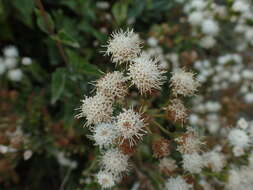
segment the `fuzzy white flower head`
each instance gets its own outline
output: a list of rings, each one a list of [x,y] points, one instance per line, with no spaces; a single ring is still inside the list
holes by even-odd
[[[212,151],[205,153],[203,157],[204,158],[205,166],[209,167],[214,172],[220,172],[224,167],[226,163],[226,161],[225,156],[221,153],[217,151]]]
[[[166,190],[188,190],[193,186],[189,184],[180,176],[178,176],[174,178],[174,177],[168,179],[165,185]]]
[[[188,115],[187,113],[187,109],[185,107],[183,103],[180,99],[173,99],[167,109],[168,110],[169,118],[170,118],[174,121],[176,122],[178,121],[182,123],[184,123]]]
[[[98,183],[100,184],[103,189],[110,188],[114,186],[115,184],[115,180],[113,174],[109,173],[111,172],[103,171],[99,171],[97,175],[96,175]]]
[[[140,90],[141,94],[144,94],[151,91],[153,89],[161,90],[161,85],[165,82],[165,78],[163,75],[165,72],[159,69],[159,67],[156,60],[146,55],[142,54],[141,56],[133,60],[134,63],[129,66],[128,72],[129,78],[130,78],[133,85],[134,85]]]
[[[125,31],[120,30],[112,33],[111,37],[109,40],[107,45],[106,46],[107,48],[106,53],[107,55],[111,55],[111,58],[114,63],[118,63],[120,64],[126,62],[130,62],[140,54],[141,50],[141,40],[140,40],[138,35],[131,30],[128,29],[128,30],[124,32]]]
[[[21,61],[22,64],[25,65],[31,65],[32,63],[32,59],[29,57],[23,57]]]
[[[245,129],[248,128],[249,124],[248,123],[244,118],[240,118],[237,123],[237,124],[241,129]]]
[[[109,149],[102,155],[101,164],[102,164],[102,168],[109,172],[110,172],[115,176],[120,176],[122,172],[128,171],[129,170],[129,166],[128,161],[129,157],[126,155],[122,153],[117,149]]]
[[[216,41],[213,36],[207,36],[203,38],[200,40],[200,45],[204,48],[208,49],[213,47],[216,43]]]
[[[159,162],[159,166],[158,164],[160,171],[169,172],[169,173],[172,172],[177,168],[176,161],[170,158],[162,158]]]
[[[226,185],[226,189],[229,190],[237,190],[241,188],[241,177],[238,171],[233,169],[232,168],[229,172],[228,183]]]
[[[197,153],[193,153],[191,154],[184,154],[183,157],[183,167],[185,170],[190,172],[191,173],[200,173],[202,168],[203,168],[204,164],[202,157]]]
[[[127,93],[127,88],[125,84],[126,80],[127,80],[121,72],[115,71],[116,72],[108,73],[103,77],[101,79],[97,80],[95,85],[97,89],[97,92],[102,94],[110,98],[124,98],[124,97]]]
[[[73,161],[66,157],[63,152],[58,152],[56,155],[57,159],[60,165],[61,164],[63,166],[68,167],[74,169],[77,167],[77,162],[75,161]]]
[[[23,157],[25,161],[30,159],[32,157],[33,153],[31,150],[26,150],[23,155]]]
[[[114,143],[115,138],[117,138],[117,132],[114,125],[110,123],[101,123],[99,124],[98,124],[94,127],[93,132],[92,138],[93,138],[96,144],[97,145],[101,147],[99,148],[106,147],[107,147]]]
[[[180,153],[185,154],[191,154],[195,152],[201,152],[202,146],[205,144],[195,130],[191,128],[188,128],[186,133],[181,136],[176,138],[175,140],[178,144],[177,149]]]
[[[107,97],[99,93],[92,97],[87,97],[83,100],[82,101],[82,106],[78,109],[80,109],[80,113],[76,116],[77,118],[86,117],[87,120],[86,125],[88,126],[92,124],[97,124],[103,122],[107,122],[111,120],[111,116],[113,111],[112,104],[111,100]]]
[[[21,80],[23,76],[23,74],[21,70],[19,69],[14,69],[9,71],[8,70],[7,76],[9,79],[15,82],[17,82]]]
[[[197,87],[200,85],[198,81],[194,78],[194,74],[191,72],[187,72],[182,69],[180,69],[173,73],[173,74],[171,78],[171,82],[170,86],[172,87],[172,91],[175,96],[180,95],[186,96],[190,96],[194,94],[197,90]]]
[[[234,1],[234,2],[232,6],[232,10],[238,12],[245,13],[249,11],[250,7],[250,5],[247,1],[243,0],[238,0]]]
[[[234,155],[234,156],[239,157],[245,154],[245,152],[243,148],[241,147],[236,146],[234,147],[233,147],[232,151]]]
[[[228,137],[229,143],[233,146],[242,147],[240,148],[245,148],[249,146],[250,141],[249,137],[246,132],[240,129],[232,129],[229,133]]]
[[[116,126],[119,132],[119,135],[123,137],[122,142],[125,140],[128,140],[131,146],[135,144],[137,139],[141,139],[142,137],[146,132],[144,129],[145,128],[145,124],[139,113],[133,111],[133,109],[127,109],[129,110],[124,109],[122,113],[119,114],[116,118],[115,126]]]
[[[18,57],[19,53],[18,54],[18,49],[14,46],[8,46],[4,48],[3,52],[4,56],[14,58]]]
[[[219,31],[219,27],[217,23],[218,22],[216,22],[212,19],[207,19],[203,21],[201,28],[202,28],[202,32],[205,34],[213,36],[217,34]]]
[[[189,15],[188,20],[189,21],[191,25],[198,26],[196,25],[201,25],[202,21],[203,23],[204,17],[204,16],[202,12],[200,11],[195,11],[193,12]]]
[[[148,45],[152,47],[156,47],[158,43],[158,40],[154,37],[149,37],[147,41]]]
[[[5,58],[4,62],[5,66],[9,69],[12,69],[16,67],[18,63],[16,58],[11,57],[6,57],[8,58]]]

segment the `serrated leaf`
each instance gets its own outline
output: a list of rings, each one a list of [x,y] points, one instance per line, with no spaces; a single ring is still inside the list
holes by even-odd
[[[61,30],[56,34],[58,35],[51,36],[52,39],[56,41],[60,41],[62,44],[67,45],[71,47],[78,48],[80,47],[79,43],[73,38],[63,30]]]
[[[52,30],[54,30],[55,27],[54,24],[52,17],[47,13],[45,13],[47,18],[48,24],[46,21],[45,17],[44,17],[39,9],[36,9],[35,11],[37,18],[37,24],[42,31],[49,34],[50,33],[49,28]]]
[[[60,68],[56,70],[52,75],[51,93],[51,103],[54,104],[61,96],[64,91],[65,84],[66,78],[66,70],[64,68]]]

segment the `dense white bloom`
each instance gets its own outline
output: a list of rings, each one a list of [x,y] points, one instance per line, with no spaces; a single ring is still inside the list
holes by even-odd
[[[248,128],[249,124],[248,123],[244,118],[240,118],[237,123],[237,124],[241,129],[245,129]]]
[[[17,152],[17,149],[15,149],[11,147],[3,145],[0,145],[0,153],[4,154],[9,153]]]
[[[192,25],[200,25],[203,21],[204,17],[202,16],[204,16],[202,12],[198,11],[194,11],[196,12],[193,12],[189,15],[188,20]]]
[[[23,57],[21,61],[22,64],[24,65],[28,65],[32,64],[32,59],[29,57]]]
[[[129,66],[128,73],[129,77],[131,80],[132,84],[133,84],[140,90],[141,94],[144,94],[151,91],[153,89],[161,89],[161,85],[164,83],[165,79],[166,78],[162,75],[166,72],[160,70],[156,60],[151,58],[150,57],[145,55],[141,55],[141,56],[133,60],[134,63]]]
[[[168,179],[165,185],[166,189],[167,190],[189,190],[192,186],[185,181],[181,176],[176,176],[178,177],[173,177]]]
[[[101,123],[94,126],[93,133],[92,137],[97,145],[101,147],[107,147],[112,144],[117,136],[117,132],[114,125],[110,123]]]
[[[129,157],[120,152],[118,149],[109,149],[102,155],[101,162],[102,167],[107,171],[112,173],[112,174],[116,176],[121,175],[122,172],[128,171],[129,167],[128,160]]]
[[[14,58],[18,57],[19,53],[18,54],[18,49],[14,46],[8,46],[4,48],[3,51],[4,56]]]
[[[183,167],[185,170],[190,172],[191,173],[200,173],[202,168],[203,168],[204,164],[202,157],[197,153],[193,153],[191,154],[184,154],[183,157]]]
[[[200,152],[203,144],[204,145],[205,144],[201,139],[195,130],[191,128],[188,128],[186,133],[181,136],[176,138],[175,140],[178,144],[177,149],[180,153],[185,154],[191,154],[195,152]]]
[[[250,141],[249,137],[246,132],[240,129],[232,129],[229,133],[228,137],[229,143],[233,146],[237,146],[243,148],[245,148],[249,146]]]
[[[126,80],[127,80],[121,72],[115,71],[116,72],[108,73],[103,77],[97,81],[95,85],[97,89],[97,92],[102,94],[110,98],[123,98],[127,93],[127,88],[125,84]]]
[[[32,157],[33,153],[31,150],[26,150],[23,155],[24,160],[28,160]]]
[[[234,156],[239,157],[245,154],[245,152],[243,148],[241,147],[236,146],[234,147],[233,147],[232,151],[234,155]]]
[[[219,31],[219,27],[217,23],[212,19],[207,19],[203,21],[201,28],[202,28],[202,32],[205,34],[213,36],[217,34]]]
[[[106,53],[107,55],[111,55],[111,58],[114,63],[118,63],[120,64],[126,62],[130,62],[140,54],[141,50],[141,42],[138,35],[133,32],[133,30],[129,30],[125,31],[119,30],[119,31],[112,33],[111,37],[109,40],[107,45],[106,46],[107,48]]]
[[[213,36],[207,36],[205,37],[200,40],[200,45],[203,47],[207,49],[212,48],[216,43],[216,41]]]
[[[177,168],[176,161],[170,158],[162,158],[161,160],[160,158],[159,165],[158,164],[160,171],[162,171],[166,173],[166,172],[168,173],[172,172]]]
[[[220,172],[224,167],[226,163],[225,156],[221,153],[217,151],[212,151],[205,153],[203,156],[204,162],[206,167],[212,168],[210,169],[214,172]]]
[[[235,12],[247,13],[245,12],[249,11],[250,7],[249,3],[245,0],[238,0],[234,1],[234,2],[232,6],[232,10],[237,11]]]
[[[170,118],[174,121],[176,122],[179,121],[183,123],[185,122],[185,118],[186,120],[188,113],[187,115],[187,110],[184,105],[182,101],[179,99],[173,99],[167,109],[168,109],[169,114],[169,118]]]
[[[113,174],[109,173],[111,172],[104,171],[100,170],[102,171],[99,171],[97,175],[96,175],[98,182],[101,186],[104,189],[113,187],[115,184],[115,180]]]
[[[157,46],[158,42],[156,38],[152,37],[151,37],[149,38],[148,38],[147,42],[149,46],[153,47]]]
[[[98,1],[97,3],[96,1],[96,6],[99,10],[100,9],[104,10],[109,8],[110,6],[110,4],[108,2],[104,1]]]
[[[245,102],[249,103],[253,103],[253,93],[247,93],[244,98]]]
[[[186,96],[190,96],[194,94],[197,90],[197,87],[200,85],[198,81],[195,80],[194,75],[192,72],[187,72],[181,69],[180,69],[173,73],[173,74],[171,78],[171,82],[170,86],[172,87],[172,91],[175,96],[180,95]]]
[[[112,104],[111,100],[107,97],[99,93],[92,97],[87,97],[83,100],[82,101],[82,106],[79,108],[81,112],[77,115],[77,118],[86,117],[87,120],[86,125],[87,125],[95,124],[103,122],[107,122],[111,120],[111,116],[113,111]]]
[[[7,76],[9,79],[16,82],[21,80],[23,76],[23,74],[21,70],[19,69],[16,69],[8,71]]]
[[[139,113],[133,111],[133,109],[127,109],[129,110],[124,109],[122,113],[119,114],[116,118],[115,126],[116,126],[119,132],[119,135],[123,137],[122,142],[125,140],[129,140],[131,146],[135,144],[137,139],[141,139],[144,134],[146,131],[144,130],[145,126],[145,124]]]
[[[5,58],[4,62],[5,66],[9,69],[12,69],[16,67],[18,63],[16,58],[11,57],[6,57],[8,58]]]
[[[59,163],[60,164],[63,166],[68,167],[74,169],[77,167],[77,162],[75,161],[73,161],[66,157],[63,152],[58,152],[56,156]]]
[[[228,183],[226,185],[226,189],[229,190],[236,190],[241,189],[241,177],[238,171],[233,169],[232,168],[229,172]]]

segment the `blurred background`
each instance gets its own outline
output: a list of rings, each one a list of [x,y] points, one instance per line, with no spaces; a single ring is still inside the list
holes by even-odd
[[[187,68],[195,71],[198,79],[202,85],[197,96],[188,100],[188,105],[190,109],[189,124],[200,127],[205,135],[210,136],[209,143],[210,147],[216,142],[220,134],[226,133],[226,127],[233,125],[241,117],[246,118],[252,126],[253,78],[252,46],[253,42],[253,14],[251,1],[241,6],[239,0],[209,0],[198,4],[196,0],[117,0],[113,1],[89,0],[0,0],[0,136],[0,190],[37,190],[48,189],[91,190],[100,188],[94,179],[93,173],[98,170],[95,157],[99,156],[99,150],[87,136],[89,130],[83,127],[84,121],[75,119],[80,102],[84,95],[91,95],[93,87],[89,82],[96,80],[106,72],[114,70],[115,65],[110,62],[110,58],[103,55],[104,47],[112,31],[129,28],[134,30],[143,40],[144,49],[148,54],[158,57],[160,61],[160,65],[170,73],[178,68]],[[138,189],[159,189],[160,177],[155,171],[156,167],[149,165],[158,163],[156,159],[152,156],[151,139],[146,137],[143,144],[138,148],[138,155],[134,159],[147,170],[144,178],[134,171],[119,185],[114,189]],[[128,98],[134,104],[141,100],[155,108],[167,97],[167,88],[165,84],[163,94],[154,94],[150,97],[141,99],[136,96],[137,91],[133,89]],[[174,125],[162,118],[158,121],[173,132]],[[136,186],[136,176],[139,181]]]

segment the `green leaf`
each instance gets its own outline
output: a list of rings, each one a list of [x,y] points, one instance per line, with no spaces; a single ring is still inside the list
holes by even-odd
[[[19,20],[26,24],[26,25],[31,27],[33,23],[33,19],[32,17],[33,11],[35,7],[35,5],[34,0],[13,0],[11,1],[13,5],[16,9],[17,9],[19,13],[17,17]]]
[[[64,91],[65,84],[66,78],[66,70],[64,68],[60,68],[58,69],[53,73],[52,78],[51,92],[52,94],[51,99],[51,103],[54,104],[61,96]]]
[[[38,8],[37,10],[36,8],[35,12],[37,17],[37,23],[40,29],[44,32],[49,34],[50,33],[49,29],[51,29],[53,32],[55,27],[54,24],[54,23],[51,16],[47,13],[45,13],[46,17],[45,19],[45,17]],[[47,22],[46,20],[47,17]]]
[[[126,20],[127,16],[128,7],[128,3],[123,3],[122,1],[118,1],[120,2],[117,2],[113,5],[112,10],[113,15],[115,19],[118,24],[121,24]]]
[[[69,58],[70,63],[71,65],[75,70],[76,71],[82,74],[85,74],[99,76],[102,74],[99,71],[98,67],[95,65],[91,64],[90,65],[86,59],[80,56],[75,52],[70,50],[67,50],[67,54]]]
[[[59,31],[57,35],[51,36],[52,39],[56,41],[60,41],[63,44],[67,45],[71,47],[78,48],[80,48],[80,46],[78,42],[68,34],[63,30],[65,29],[63,29]]]

